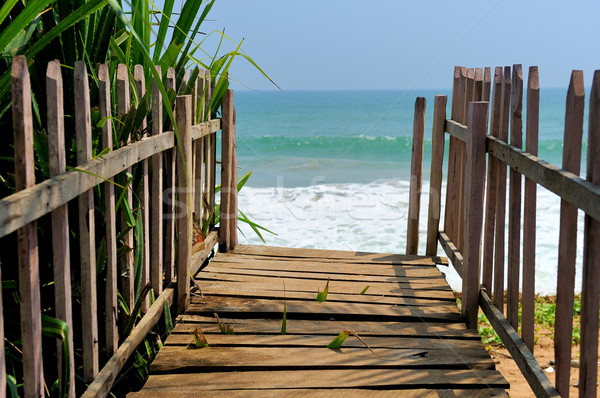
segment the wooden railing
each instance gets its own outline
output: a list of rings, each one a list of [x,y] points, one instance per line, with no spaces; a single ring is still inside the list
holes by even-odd
[[[175,102],[176,131],[163,131],[163,100],[154,79],[151,94],[151,119],[142,123],[149,126],[138,140],[130,135],[124,145],[113,151],[114,130],[119,128],[110,114],[116,109],[116,117],[125,123],[132,96],[140,103],[146,100],[143,67],[135,66],[133,86],[129,81],[130,73],[123,64],[116,69],[116,93],[111,93],[108,65],[100,65],[98,72],[99,108],[103,119],[101,146],[109,152],[92,159],[92,127],[90,117],[90,100],[87,70],[83,62],[77,62],[74,72],[77,167],[67,172],[65,154],[62,72],[57,61],[50,63],[47,70],[48,143],[50,178],[37,184],[34,180],[34,155],[32,117],[32,102],[27,61],[21,56],[14,58],[12,69],[12,104],[14,136],[16,193],[0,200],[0,239],[17,231],[19,269],[18,273],[24,382],[24,396],[44,396],[43,358],[52,356],[57,347],[42,347],[39,263],[51,263],[54,271],[55,316],[69,325],[70,369],[59,377],[69,379],[69,396],[75,396],[75,365],[81,365],[84,383],[89,384],[84,396],[106,396],[127,359],[159,320],[167,303],[178,311],[186,308],[190,293],[190,275],[196,273],[220,240],[220,250],[232,249],[236,243],[237,200],[236,195],[235,111],[233,105],[233,92],[229,90],[222,101],[222,119],[211,119],[207,110],[212,88],[208,73],[195,81],[190,95],[177,96]],[[51,213],[52,259],[38,259],[36,220]],[[143,317],[128,335],[120,335],[118,326],[122,321],[117,299],[118,290],[131,313],[136,304],[142,307]],[[217,169],[216,141],[218,130],[222,130],[222,177],[220,230],[215,227],[215,176]],[[143,227],[135,238],[123,206],[133,207],[132,187],[141,182],[139,205]],[[192,252],[192,214],[193,210],[210,225],[203,249]],[[141,286],[151,287],[157,297],[151,305],[147,295],[134,291],[134,251],[141,264]],[[79,286],[81,294],[81,325],[73,326],[72,282]],[[78,233],[80,259],[70,258],[69,236],[72,228]],[[175,72],[170,68],[166,74],[166,88],[181,93],[187,84],[186,79],[176,88]],[[99,248],[106,251],[105,273],[96,273],[96,252]],[[0,350],[0,393],[6,390],[4,346]],[[69,226],[68,207],[77,206],[79,226]],[[95,221],[103,221],[106,227],[104,240],[97,239]],[[79,263],[79,280],[71,282],[71,267]],[[73,329],[82,331],[81,345],[74,345]],[[101,189],[104,203],[94,203],[94,189]],[[4,343],[3,313],[0,313],[0,345]],[[139,171],[128,181],[124,174],[135,166]],[[110,359],[102,365],[99,351],[105,352]],[[129,87],[135,87],[136,95],[130,95]],[[116,107],[111,106],[111,98],[117,98]],[[104,207],[104,220],[97,208]],[[75,351],[81,352],[82,360],[74,356]],[[98,277],[107,281],[99,286]],[[59,370],[62,359],[58,349]],[[99,324],[105,329],[99,334]]]
[[[580,396],[596,396],[597,382],[600,275],[600,173],[600,72],[596,71],[592,87],[589,111],[587,179],[579,177],[584,117],[584,96],[583,75],[582,71],[573,71],[566,101],[565,134],[563,145],[563,167],[559,168],[537,157],[539,109],[538,67],[530,67],[527,85],[526,132],[525,150],[522,149],[523,103],[523,77],[521,65],[496,69],[491,89],[491,68],[479,69],[455,68],[450,120],[446,118],[446,96],[435,97],[426,255],[436,255],[439,241],[462,279],[462,312],[468,327],[476,329],[478,308],[482,309],[509,351],[537,396],[568,396],[571,365],[571,351],[578,209],[585,211],[581,323]],[[536,183],[561,197],[555,336],[556,389],[550,382],[533,356],[534,334],[535,288]],[[444,223],[440,230],[440,215],[445,132],[450,135]],[[509,166],[508,201],[508,254],[505,253],[507,166]],[[518,318],[519,292],[522,292],[522,322]],[[421,189],[420,184],[411,185],[411,198]],[[422,129],[415,127],[416,142],[422,141]],[[492,96],[488,136],[488,104],[490,91]],[[415,119],[420,118],[424,107],[417,107]],[[409,228],[415,241],[418,231]],[[520,191],[525,176],[524,193]],[[519,282],[522,264],[522,287]],[[508,282],[505,290],[505,271]],[[521,215],[521,202],[525,212]],[[505,316],[505,291],[507,299]],[[521,336],[516,332],[521,326]]]

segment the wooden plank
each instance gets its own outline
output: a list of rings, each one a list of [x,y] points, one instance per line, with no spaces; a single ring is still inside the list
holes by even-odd
[[[164,225],[164,258],[163,262],[165,277],[165,283],[169,284],[174,277],[175,259],[175,199],[177,150],[175,145],[173,149],[165,152],[165,161],[164,196],[166,193],[166,198],[164,198],[165,205],[163,209]],[[176,86],[175,71],[173,67],[169,67],[166,76],[166,89],[176,91]],[[174,117],[176,117],[176,110],[173,104],[167,104],[173,109]]]
[[[166,132],[159,136],[146,138],[106,154],[62,175],[51,178],[25,190],[16,193],[4,198],[0,199],[0,238],[15,231],[19,228],[45,215],[90,189],[141,161],[174,146],[174,132]],[[212,134],[220,129],[220,120],[216,119],[202,125],[192,127],[192,135],[196,138]]]
[[[174,286],[170,284],[155,301],[148,311],[133,329],[131,333],[119,347],[116,353],[110,359],[90,385],[82,396],[83,398],[104,397],[108,395],[114,382],[128,359],[150,331],[158,322],[162,314],[165,300],[169,306],[173,303]]]
[[[483,216],[483,199],[485,172],[485,138],[487,130],[488,102],[471,102],[469,106],[466,173],[465,190],[464,195],[465,199],[464,264],[462,290],[462,302],[461,311],[468,328],[477,328],[477,321],[480,272],[480,252]]]
[[[496,203],[494,261],[493,302],[502,314],[504,310],[504,280],[505,246],[506,214],[506,197],[507,173],[505,164],[498,162],[496,198]],[[501,118],[499,130],[491,133],[496,137],[505,142],[508,141],[510,101],[511,73],[510,67],[505,67],[503,75]],[[488,136],[488,144],[491,137]]]
[[[92,189],[79,196],[79,234],[78,238],[80,246],[82,325],[83,371],[84,382],[88,383],[92,381],[98,373],[99,361],[98,354],[98,334],[96,276],[95,230],[94,213],[94,195]],[[75,119],[77,150],[77,164],[84,164],[92,158],[92,142],[89,89],[87,71],[84,61],[76,61],[74,71],[75,111]]]
[[[427,256],[437,256],[437,236],[440,224],[442,187],[442,180],[443,158],[445,142],[444,126],[446,117],[446,110],[447,96],[437,95],[434,101],[434,111],[432,133],[432,152],[431,156],[432,160],[431,166],[428,217],[426,253]]]
[[[537,397],[559,397],[559,395],[534,357],[516,331],[495,305],[491,301],[485,292],[481,290],[480,295],[480,305],[482,310],[509,351],[512,357],[530,386]]]
[[[455,245],[445,232],[439,232],[438,239],[442,247],[449,258],[456,271],[462,279],[464,274],[463,271],[463,256],[462,254]]]
[[[458,173],[459,177],[458,182],[458,203],[456,209],[458,216],[458,221],[456,241],[456,245],[462,253],[464,249],[464,243],[466,204],[465,191],[466,175],[467,171],[466,166],[467,151],[466,146],[466,142],[460,142],[459,144],[458,169],[459,167]],[[463,101],[464,110],[462,124],[468,124],[467,117],[468,104],[473,101],[475,85],[474,69],[467,69],[467,77],[466,84],[467,88],[465,97]]]
[[[200,139],[193,142],[194,147],[193,148],[195,161],[194,170],[194,209],[201,219],[202,215],[202,197],[204,161],[204,139]],[[194,108],[195,124],[203,120],[204,103],[202,99],[202,93],[204,89],[204,69],[199,72],[196,90],[196,108]]]
[[[521,208],[522,196],[521,192],[522,178],[520,173],[516,170],[512,168],[510,170],[509,193],[508,259],[507,304],[507,317],[513,328],[518,329],[518,317],[520,276]],[[513,67],[511,90],[510,137],[510,144],[518,148],[522,148],[522,115],[523,83],[522,66],[516,63]]]
[[[19,283],[21,335],[22,343],[24,386],[24,395],[29,396],[43,396],[44,392],[43,387],[44,379],[43,374],[40,293],[39,286],[39,262],[36,223],[32,222],[20,228],[17,232],[18,265]],[[34,164],[35,164],[33,142],[33,120],[31,106],[31,89],[27,61],[24,56],[16,56],[13,60],[11,71],[12,110],[15,169],[15,190],[20,191],[35,185]]]
[[[203,330],[209,341],[210,347],[317,347],[326,347],[339,332],[338,330],[331,330],[329,334],[319,335],[268,335],[258,334],[242,335],[238,334],[226,335],[219,333],[210,334]],[[457,352],[461,350],[467,350],[471,352],[481,351],[485,353],[484,347],[480,341],[472,340],[408,337],[374,337],[370,336],[363,339],[372,349],[415,349],[438,350],[449,350]],[[174,330],[165,342],[165,346],[187,346],[194,343],[194,338],[190,332],[178,333]],[[366,348],[362,342],[352,336],[344,342],[343,348]],[[184,330],[181,326],[178,330]]]
[[[317,397],[346,398],[397,397],[400,393],[403,398],[437,397],[444,398],[466,397],[473,398],[507,397],[506,393],[503,389],[489,388],[484,388],[480,390],[466,389],[431,389],[391,390],[375,389],[371,390],[362,388],[358,389],[289,389],[270,389],[266,390],[254,389],[232,390],[203,390],[203,393],[208,394],[212,397],[225,397],[232,398],[248,396],[264,398],[286,397],[284,396],[308,398]],[[176,390],[169,390],[168,384],[164,389],[160,389],[160,395],[164,398],[176,398],[180,397],[182,393],[193,393],[193,391],[187,391],[183,386]],[[155,389],[149,390],[144,389],[138,392],[130,393],[126,396],[132,398],[139,398],[154,397],[157,392]]]
[[[465,142],[459,141],[457,144],[456,167],[455,187],[456,193],[456,199],[454,202],[454,206],[453,211],[456,215],[456,219],[453,228],[453,236],[451,237],[454,241],[459,250],[463,250],[462,242],[463,238],[462,234],[464,221],[463,219],[464,213],[463,209],[464,203],[464,194],[465,152]],[[465,88],[459,100],[460,105],[459,122],[463,124],[467,124],[467,106],[469,99],[467,90],[469,85],[469,73],[467,68],[461,68],[461,79]]]
[[[66,338],[70,347],[74,347],[72,330],[73,330],[71,291],[71,278],[68,210],[67,205],[62,205],[51,213],[52,225],[52,241],[53,263],[55,307],[55,317],[65,322],[69,328]],[[59,60],[49,62],[46,74],[47,120],[49,163],[49,176],[53,177],[62,174],[66,171],[66,163],[64,129],[64,104],[62,76]],[[69,391],[60,391],[65,395],[75,398],[75,373],[73,349],[69,353],[70,365],[68,375],[62,374],[62,363],[63,359],[62,342],[57,342],[57,361],[60,380],[69,379]]]
[[[492,156],[488,156],[486,199],[482,264],[482,283],[488,292],[492,292],[493,269],[494,253],[494,240],[495,224],[497,191],[498,165],[498,160]],[[498,67],[495,70],[492,106],[490,128],[490,132],[493,134],[499,131],[501,122],[502,100],[502,68]]]
[[[353,330],[362,337],[370,336],[379,337],[384,336],[421,338],[474,340],[480,343],[480,336],[476,331],[466,329],[465,323],[444,323],[432,321],[424,322],[420,321],[410,322],[382,322],[331,320],[301,320],[296,319],[288,322],[286,335],[338,335],[341,330]],[[234,326],[236,335],[249,334],[269,334],[281,336],[281,319],[253,319],[231,318],[220,316],[221,321]],[[213,316],[202,316],[185,314],[178,317],[178,321],[173,333],[190,333],[197,327],[201,327],[204,332],[211,334],[221,333]]]
[[[129,227],[127,214],[124,210],[120,210],[120,231],[129,230],[122,236],[122,249],[126,252],[120,257],[119,271],[121,279],[120,282],[121,287],[120,292],[128,308],[133,309],[135,301],[134,272],[134,237],[133,230]],[[119,64],[117,68],[116,86],[117,94],[117,110],[119,119],[123,119],[130,109],[129,74],[126,64]],[[133,212],[133,187],[129,186],[124,196],[124,203],[121,207],[128,206]],[[127,185],[127,177],[123,173],[122,178],[123,186]],[[127,137],[125,143],[129,143],[132,137]],[[131,174],[133,168],[128,168],[126,172]]]
[[[411,172],[409,192],[409,203],[406,240],[406,254],[415,256],[418,252],[419,230],[419,218],[421,201],[423,154],[425,121],[426,99],[423,97],[416,97],[415,106],[413,128],[413,136],[411,162]]]
[[[113,180],[111,179],[103,184],[104,203],[105,209],[106,275],[105,300],[104,299],[105,315],[105,350],[110,355],[114,354],[117,350],[119,337],[117,327],[118,306],[117,293],[118,288],[117,253],[116,213],[115,206],[115,196]],[[108,66],[106,63],[99,66],[98,77],[99,91],[100,113],[102,118],[107,118],[102,128],[102,147],[112,150],[113,146],[113,137],[111,103],[111,95],[110,91],[111,85]]]
[[[420,388],[442,384],[447,388],[457,387],[462,385],[471,388],[478,386],[485,388],[508,388],[508,384],[499,372],[490,370],[466,370],[424,369],[420,370],[400,369],[365,369],[357,373],[342,369],[336,370],[304,370],[260,372],[256,371],[242,372],[216,372],[196,374],[180,374],[151,376],[146,383],[146,389],[159,389],[166,384],[170,388],[176,388],[180,391],[185,388],[198,392],[205,390],[222,390],[258,388],[262,389],[293,388],[354,388],[364,386],[375,388],[387,386],[401,389]],[[192,386],[189,380],[195,380]]]
[[[191,254],[192,230],[192,207],[193,203],[192,192],[192,161],[190,128],[192,120],[191,96],[186,95],[184,96],[178,96],[176,100],[176,121],[180,136],[180,147],[178,148],[177,165],[177,181],[178,203],[176,216],[177,222],[177,255],[176,259],[177,275],[177,293],[176,308],[179,310],[185,310],[189,296],[190,283],[189,266]]]
[[[143,235],[142,242],[136,242],[136,244],[143,244],[142,255],[142,264],[141,287],[145,286],[150,283],[150,200],[149,189],[150,181],[149,174],[148,159],[142,160],[142,182],[140,203],[142,215],[142,221]],[[144,100],[145,88],[145,82],[144,69],[142,65],[134,65],[134,83],[139,101]],[[149,305],[149,296],[146,297],[142,305],[142,312],[147,312]],[[140,126],[144,132],[142,137],[148,136],[146,131],[147,123],[145,117]]]
[[[206,209],[204,214],[205,220],[209,225],[210,230],[214,225],[215,199],[216,167],[216,135],[210,135],[205,138],[204,149],[205,147],[205,152],[204,156],[206,164],[205,169],[205,186],[204,190],[205,196]],[[212,116],[211,114],[210,103],[212,95],[212,80],[210,70],[206,70],[205,75],[205,91],[204,95],[205,103],[205,116],[206,120],[211,120]]]
[[[365,347],[344,347],[338,350],[326,349],[327,345],[320,347],[302,347],[298,348],[278,347],[212,347],[209,340],[209,346],[199,350],[192,350],[185,347],[165,346],[161,349],[150,367],[150,371],[154,374],[177,373],[186,372],[190,373],[215,371],[220,372],[225,371],[240,372],[249,371],[325,369],[344,369],[359,372],[365,369],[413,369],[437,367],[448,369],[494,369],[494,363],[484,349],[470,350],[463,349],[458,352],[447,350],[409,349],[374,349],[374,353]]]
[[[192,254],[190,261],[190,275],[196,275],[207,259],[212,253],[213,248],[218,242],[218,232],[213,230],[214,231],[209,232],[204,242],[205,246],[204,250],[197,252]]]
[[[284,257],[291,256],[299,258],[321,258],[325,260],[334,259],[345,259],[359,260],[368,263],[409,264],[428,265],[443,264],[447,264],[447,258],[436,256],[417,256],[386,253],[359,252],[336,250],[312,249],[289,248],[285,247],[250,245],[238,245],[232,254],[248,254],[255,255],[282,256]]]
[[[221,206],[219,236],[219,250],[225,252],[235,249],[234,236],[237,232],[237,208],[235,205],[235,197],[237,194],[237,170],[234,166],[236,163],[234,159],[235,155],[235,117],[233,105],[233,90],[228,90],[223,100],[222,107],[222,144],[221,167]]]
[[[162,293],[163,281],[163,182],[163,153],[152,154],[151,163],[152,167],[151,194],[151,282],[155,295],[159,295]],[[157,136],[163,134],[163,101],[155,78],[153,76],[152,83],[152,101],[151,105],[152,113],[151,136]],[[162,75],[160,66],[156,66],[156,71],[159,76]]]
[[[482,100],[485,101],[490,101],[491,85],[492,85],[491,68],[489,67],[485,67],[484,71],[484,75],[482,91]]]
[[[599,308],[598,299],[600,292],[598,281],[600,280],[600,254],[597,250],[600,246],[600,222],[586,215],[584,229],[583,279],[582,288],[581,321],[581,362],[579,379],[580,383],[579,387],[581,396],[595,395],[597,391],[598,353],[598,318]],[[600,184],[600,71],[596,70],[594,75],[590,98],[589,113],[587,170],[587,180],[599,186]]]
[[[535,182],[526,177],[524,189],[523,244],[523,274],[522,297],[522,338],[529,349],[533,354],[534,350],[535,276],[536,220],[536,192],[537,188]],[[539,76],[537,66],[531,66],[529,70],[527,91],[526,132],[526,151],[537,156],[538,146],[539,112]]]
[[[455,222],[456,215],[453,213],[454,203],[456,196],[455,178],[456,170],[457,141],[452,135],[449,140],[448,161],[448,167],[445,204],[444,225],[444,230],[449,237],[452,236],[452,229]],[[454,72],[451,111],[451,119],[457,121],[459,118],[460,107],[459,100],[464,90],[460,76],[461,76],[461,67],[456,66]],[[447,132],[448,122],[446,122],[445,129]]]
[[[483,85],[484,87],[483,78],[484,78],[483,73],[483,69],[481,68],[475,68],[474,84],[473,101],[490,101],[487,99],[483,99]]]
[[[556,385],[558,392],[562,395],[568,395],[570,375],[572,328],[575,280],[576,245],[573,244],[573,240],[577,235],[577,207],[567,202],[561,199],[558,259],[555,336],[554,340],[556,365]],[[577,175],[580,171],[585,100],[585,92],[582,71],[573,71],[571,77],[569,88],[567,93],[563,150],[563,168]]]
[[[395,306],[390,307],[378,305],[357,303],[323,302],[300,300],[292,300],[286,299],[287,319],[329,319],[333,317],[340,320],[371,321],[402,321],[418,319],[433,319],[443,321],[457,322],[461,320],[460,314],[456,306],[421,307]],[[187,310],[187,314],[212,314],[216,312],[230,317],[235,314],[251,313],[256,316],[281,319],[283,308],[283,300],[254,299],[234,297],[212,296],[206,296],[202,298],[195,297]]]

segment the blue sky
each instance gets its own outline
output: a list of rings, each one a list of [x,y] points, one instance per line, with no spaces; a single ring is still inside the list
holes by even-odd
[[[567,87],[571,69],[583,69],[586,85],[590,85],[593,71],[600,68],[599,1],[533,1],[497,0],[442,1],[424,0],[417,1],[383,0],[360,1],[352,0],[218,0],[203,28],[208,32],[224,27],[227,35],[234,41],[244,40],[242,47],[273,79],[283,90],[314,89],[404,89],[450,88],[454,65],[474,67],[522,64],[525,70],[531,65],[539,65],[541,87]],[[274,89],[272,85],[240,58],[231,69],[235,89],[247,88],[262,90]]]

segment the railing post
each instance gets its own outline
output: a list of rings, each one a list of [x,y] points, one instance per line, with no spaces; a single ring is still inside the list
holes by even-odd
[[[152,287],[156,296],[161,295],[163,288],[163,200],[163,153],[153,154],[151,160],[152,167],[151,194],[151,279]],[[152,101],[151,106],[152,112],[151,135],[155,136],[163,133],[163,101],[155,78],[153,76],[152,83]],[[159,77],[162,75],[160,66],[156,66],[156,71]]]
[[[226,252],[234,249],[237,244],[237,162],[235,132],[235,111],[233,101],[233,90],[228,90],[222,102],[222,140],[221,173],[221,213],[220,218],[219,241],[220,250]]]
[[[425,119],[426,99],[423,97],[417,97],[415,103],[411,165],[409,204],[407,230],[406,255],[416,255],[418,251],[419,227],[420,199],[422,184],[423,141],[424,137]]]
[[[464,262],[462,292],[462,313],[468,328],[477,328],[477,321],[479,290],[479,278],[480,248],[482,231],[483,211],[483,198],[485,167],[485,158],[486,152],[485,145],[487,125],[488,102],[471,102],[468,107],[468,124],[466,148],[466,175],[464,195],[465,201],[464,228]]]
[[[177,185],[178,203],[176,216],[177,224],[177,255],[176,259],[177,277],[177,301],[176,308],[180,311],[186,309],[189,296],[189,287],[190,283],[189,264],[191,255],[192,233],[192,175],[191,137],[192,103],[190,95],[176,97],[176,122],[179,135],[177,145]]]
[[[430,174],[430,181],[429,204],[427,233],[426,256],[437,256],[438,234],[440,220],[441,206],[442,172],[444,148],[445,136],[446,109],[447,97],[442,95],[436,95],[434,103],[434,113],[432,133],[432,160]]]

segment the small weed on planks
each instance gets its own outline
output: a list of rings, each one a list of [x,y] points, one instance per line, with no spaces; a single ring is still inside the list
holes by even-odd
[[[323,302],[325,302],[327,298],[329,285],[329,277],[328,279],[325,288],[322,292],[320,291],[318,292],[316,297],[316,301]]]
[[[193,334],[195,344],[195,348],[201,348],[208,347],[208,342],[204,334],[200,328],[195,328],[192,334]]]
[[[214,313],[214,316],[217,321],[221,333],[229,335],[233,335],[235,332],[233,326],[230,324],[223,324],[220,319],[217,313]]]
[[[364,295],[366,293],[370,286],[368,284],[360,293],[360,295]]]
[[[371,353],[376,354],[367,343],[353,330],[344,330],[328,344],[327,348],[332,349],[340,349],[343,344],[349,336],[351,334],[355,336],[363,345],[371,351]]]

